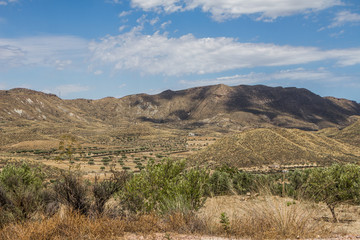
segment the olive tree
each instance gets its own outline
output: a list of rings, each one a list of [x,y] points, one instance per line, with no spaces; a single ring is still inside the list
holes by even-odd
[[[330,210],[332,214],[334,222],[338,221],[335,211],[335,208],[338,204],[343,203],[357,204],[360,203],[360,166],[353,164],[339,165],[341,164],[335,164],[330,167],[326,168],[319,168],[313,169],[310,173],[306,182],[303,186],[303,189],[305,194],[304,196],[317,202],[322,202],[326,203]]]

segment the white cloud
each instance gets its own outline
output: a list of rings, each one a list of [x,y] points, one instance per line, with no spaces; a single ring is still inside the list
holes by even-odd
[[[46,36],[42,37],[31,37],[11,39],[0,38],[0,65],[5,68],[10,67],[27,65],[32,66],[51,66],[61,70],[65,67],[73,63],[74,59],[79,58],[84,58],[87,53],[88,42],[83,39],[71,36]]]
[[[96,75],[100,75],[103,74],[103,71],[101,70],[98,70],[94,71],[95,76]]]
[[[282,66],[311,63],[315,61],[334,60],[341,66],[355,65],[360,63],[360,48],[350,49],[341,49],[325,51],[312,47],[307,47],[281,46],[273,44],[253,43],[241,43],[232,38],[218,37],[220,38],[195,38],[192,34],[185,35],[179,38],[170,38],[163,34],[156,33],[152,35],[144,35],[135,31],[116,36],[108,36],[104,38],[99,42],[94,42],[90,43],[90,50],[93,54],[92,61],[93,64],[109,64],[116,70],[131,70],[149,74],[177,75],[215,73],[230,70],[263,66]]]
[[[135,7],[139,7],[146,11],[163,11],[169,13],[179,11],[192,10],[196,8],[200,8],[205,12],[210,12],[215,20],[221,20],[240,17],[242,15],[249,15],[256,14],[261,16],[257,20],[264,20],[275,19],[279,17],[287,16],[300,13],[306,13],[312,11],[318,11],[338,5],[342,4],[341,0],[261,0],[183,0],[131,0],[132,5]]]
[[[68,66],[72,64],[72,61],[70,60],[62,60],[56,59],[53,64],[56,68],[58,70],[64,70],[66,66]]]
[[[161,24],[161,28],[164,29],[173,22],[170,20],[168,21],[167,21]]]
[[[117,4],[122,4],[122,1],[120,0],[106,0],[105,2]]]
[[[122,18],[123,17],[130,15],[132,12],[133,11],[121,11],[123,12],[119,13],[118,17]]]
[[[10,3],[14,3],[18,1],[16,0],[1,0],[0,2],[0,6],[5,6],[9,4]]]
[[[348,23],[360,23],[360,14],[356,13],[352,13],[349,11],[342,11],[337,13],[335,19],[334,17],[332,24],[328,27],[330,28],[342,26]]]
[[[18,46],[10,45],[5,43],[1,44],[1,39],[0,41],[0,65],[1,65],[0,69],[3,67],[10,66],[14,66],[19,64],[19,61],[24,58],[25,54],[26,54],[25,51],[20,48],[16,47]]]
[[[298,68],[296,69],[292,69],[284,70],[272,73],[257,73],[253,72],[248,74],[220,77],[213,79],[205,79],[192,81],[186,80],[181,80],[180,83],[187,86],[199,86],[221,84],[233,85],[246,84],[254,84],[270,82],[276,80],[306,81],[324,81],[328,82],[353,80],[350,76],[338,76],[328,71],[323,69],[313,70],[306,70],[302,68]]]
[[[180,83],[181,84],[188,86],[202,86],[220,84],[232,85],[247,84],[254,84],[268,80],[266,77],[266,74],[262,73],[256,73],[252,72],[252,73],[240,75],[236,75],[230,76],[220,77],[213,79],[204,79],[193,81],[185,80],[181,80]]]
[[[66,85],[61,85],[51,89],[47,89],[43,90],[43,92],[48,93],[58,94],[62,96],[66,96],[73,93],[85,92],[89,90],[90,89],[88,86],[84,86],[77,84],[68,84]]]
[[[159,17],[155,17],[157,18],[152,19],[149,21],[150,25],[154,26],[152,25],[154,25],[160,20]]]
[[[128,26],[125,25],[123,25],[118,28],[119,32],[121,32]]]
[[[343,30],[340,31],[335,33],[331,33],[330,36],[330,37],[337,38],[344,34],[346,32]]]

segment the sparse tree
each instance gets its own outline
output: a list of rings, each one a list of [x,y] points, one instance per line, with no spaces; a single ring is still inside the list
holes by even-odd
[[[334,222],[338,222],[338,220],[335,211],[336,206],[342,203],[350,203],[355,204],[360,202],[360,166],[353,164],[349,164],[343,165],[335,164],[330,167],[326,168],[317,168],[312,170],[307,181],[303,186],[303,189],[306,197],[314,200],[317,202],[322,202],[326,203],[330,210],[332,214]]]

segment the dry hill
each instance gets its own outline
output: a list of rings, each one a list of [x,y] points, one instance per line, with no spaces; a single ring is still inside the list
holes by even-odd
[[[112,141],[111,133],[137,128],[146,129],[146,133],[159,129],[202,132],[218,132],[241,131],[247,128],[268,127],[276,126],[312,130],[316,130],[328,127],[344,127],[350,124],[349,118],[354,115],[360,115],[360,105],[353,101],[333,98],[323,98],[305,89],[261,86],[239,86],[231,87],[224,85],[216,85],[176,91],[168,90],[156,95],[139,94],[124,97],[119,99],[110,97],[97,100],[78,99],[74,100],[63,100],[52,94],[47,94],[26,89],[14,89],[6,91],[0,91],[0,139],[2,144],[16,143],[21,141],[53,139],[64,133],[71,133],[84,140],[105,142]]]
[[[360,147],[360,118],[356,116],[357,121],[353,124],[344,128],[340,129],[336,128],[327,128],[320,131],[319,130],[319,134],[335,139],[341,142],[353,145],[353,146]]]
[[[231,166],[240,168],[245,167],[258,167],[266,165],[290,165],[307,164],[326,165],[335,162],[358,162],[360,159],[360,148],[344,143],[335,140],[312,132],[308,132],[296,129],[272,128],[247,130],[241,133],[227,136],[195,155],[191,157],[191,160],[202,164],[207,163],[212,163],[216,165],[226,164]]]

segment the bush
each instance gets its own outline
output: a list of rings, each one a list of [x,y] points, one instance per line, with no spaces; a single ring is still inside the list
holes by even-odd
[[[291,197],[294,198],[301,198],[303,195],[303,189],[304,185],[308,180],[310,172],[311,174],[312,169],[300,170],[296,169],[295,171],[289,172],[286,175],[287,182],[286,185],[286,194]]]
[[[121,201],[125,208],[133,212],[150,212],[154,210],[164,213],[175,209],[184,208],[191,210],[197,210],[204,202],[207,183],[209,175],[207,171],[195,168],[186,171],[186,165],[185,161],[174,161],[169,159],[165,159],[158,163],[153,162],[155,161],[150,161],[146,168],[138,174],[133,176],[126,185],[124,192],[119,193]]]
[[[30,215],[40,208],[42,204],[42,195],[44,175],[39,168],[32,168],[24,162],[20,165],[16,165],[12,164],[6,165],[3,169],[0,174],[0,207],[11,212],[15,219],[25,219],[30,217]]]
[[[249,173],[245,172],[240,172],[240,171],[234,174],[233,173],[233,177],[232,182],[234,190],[239,194],[246,194],[247,192],[251,192],[256,190],[255,178],[254,174]]]
[[[231,193],[232,185],[232,181],[230,177],[230,174],[228,173],[216,170],[210,177],[209,180],[209,185],[211,193],[215,195],[226,195],[230,193]]]
[[[62,172],[61,179],[54,184],[54,190],[56,194],[56,199],[62,203],[71,207],[75,210],[80,212],[82,214],[88,214],[90,207],[90,203],[88,197],[88,188],[83,182],[80,176],[75,173],[71,172]]]
[[[130,176],[126,171],[121,171],[123,172],[113,172],[113,176],[109,179],[104,180],[100,182],[95,179],[95,182],[93,186],[92,191],[94,198],[94,203],[93,208],[96,213],[99,214],[103,213],[105,204],[113,195],[115,193],[122,190]]]

